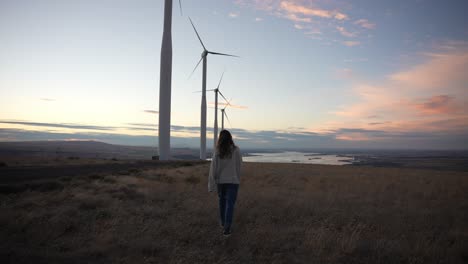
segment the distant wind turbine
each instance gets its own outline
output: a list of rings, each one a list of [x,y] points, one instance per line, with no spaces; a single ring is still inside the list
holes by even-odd
[[[206,101],[206,88],[207,66],[207,58],[208,54],[219,55],[223,56],[238,57],[238,56],[227,54],[222,53],[214,52],[207,50],[198,33],[194,25],[193,21],[189,17],[189,19],[196,34],[203,48],[203,52],[202,52],[200,60],[195,67],[190,76],[194,73],[197,68],[203,59],[203,65],[202,88],[201,110],[200,141],[200,159],[205,160],[206,158],[206,116],[207,118],[206,112],[207,108]]]
[[[172,10],[173,0],[165,0],[164,9],[164,25],[161,49],[160,68],[159,115],[158,142],[159,140],[159,160],[170,160],[170,138],[171,116],[171,91],[172,69]],[[179,0],[180,11],[182,16],[182,8],[181,1]]]
[[[232,101],[232,99],[228,101],[227,100],[226,106],[225,104],[224,108],[221,109],[222,121],[222,125],[221,130],[224,130],[224,118],[225,116],[229,123],[230,123],[229,119],[225,111],[226,108],[230,105],[230,101]]]
[[[214,150],[216,147],[218,135],[218,94],[221,95],[224,100],[225,100],[227,104],[229,102],[219,89],[220,85],[224,75],[224,71],[220,79],[220,80],[216,89],[206,90],[209,91],[214,91],[215,93],[215,107],[214,126]]]

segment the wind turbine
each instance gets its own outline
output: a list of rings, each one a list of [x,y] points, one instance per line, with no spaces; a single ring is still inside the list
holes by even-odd
[[[232,99],[228,101],[227,100],[226,106],[225,104],[224,108],[221,109],[222,121],[222,125],[221,130],[224,130],[224,118],[225,116],[228,121],[230,123],[229,119],[225,111],[225,109],[229,106],[231,101],[232,101]]]
[[[206,88],[207,66],[207,58],[208,54],[219,55],[223,56],[238,57],[238,56],[222,53],[214,52],[207,50],[203,42],[202,41],[200,36],[194,25],[193,21],[189,17],[189,19],[196,34],[203,48],[203,52],[202,52],[200,60],[195,67],[191,75],[193,74],[201,62],[203,60],[203,65],[202,88],[201,110],[200,135],[200,159],[205,160],[206,158],[206,119],[207,117],[206,112],[207,108],[206,101]]]
[[[214,91],[215,93],[215,107],[214,126],[214,150],[216,147],[218,135],[218,94],[222,96],[222,97],[228,104],[228,100],[226,98],[219,89],[220,85],[224,75],[224,71],[220,79],[220,80],[216,89],[206,90],[209,91]]]
[[[164,24],[162,42],[161,48],[160,67],[159,115],[158,142],[159,140],[159,160],[170,160],[170,138],[171,116],[171,98],[172,64],[172,10],[173,0],[165,0],[164,9]],[[182,16],[182,6],[180,0],[179,1],[180,10]]]

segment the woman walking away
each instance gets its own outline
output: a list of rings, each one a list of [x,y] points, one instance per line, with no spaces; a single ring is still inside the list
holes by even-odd
[[[240,172],[242,159],[239,148],[234,143],[230,132],[226,130],[221,130],[218,141],[212,159],[209,176],[208,187],[209,193],[217,189],[219,200],[220,221],[223,228],[223,235],[228,237],[231,233],[231,229],[234,209],[240,182]]]

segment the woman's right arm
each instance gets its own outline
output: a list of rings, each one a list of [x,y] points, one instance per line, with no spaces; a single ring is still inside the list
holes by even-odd
[[[236,155],[236,166],[237,174],[240,180],[241,173],[241,170],[242,156],[239,148],[237,148]]]

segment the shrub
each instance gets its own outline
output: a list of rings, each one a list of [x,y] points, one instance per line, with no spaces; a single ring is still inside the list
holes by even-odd
[[[141,170],[136,168],[132,168],[128,170],[128,174],[137,174],[141,172]]]
[[[111,184],[113,184],[117,182],[114,178],[110,177],[104,177],[103,182]]]
[[[132,200],[141,201],[145,199],[145,198],[144,194],[141,193],[136,191],[136,190],[128,188],[129,187],[120,187],[122,188],[108,190],[112,197],[121,200]]]
[[[88,178],[92,180],[103,180],[104,178],[104,176],[99,174],[91,174],[93,175],[89,175]]]
[[[64,177],[59,178],[60,181],[65,182],[70,182],[72,180],[71,177],[66,176]]]
[[[185,161],[187,162],[182,162],[180,165],[183,167],[188,167],[196,165],[192,162]]]
[[[41,192],[49,192],[57,190],[61,190],[64,188],[63,184],[60,183],[55,181],[43,181],[45,182],[41,182],[28,184],[26,185],[30,188],[29,189]]]
[[[192,184],[196,184],[200,183],[201,179],[200,181],[200,178],[192,175],[190,176],[189,176],[184,179],[185,181],[186,182]]]
[[[0,194],[6,194],[17,193],[25,191],[27,188],[27,186],[22,184],[1,184],[0,187]]]

